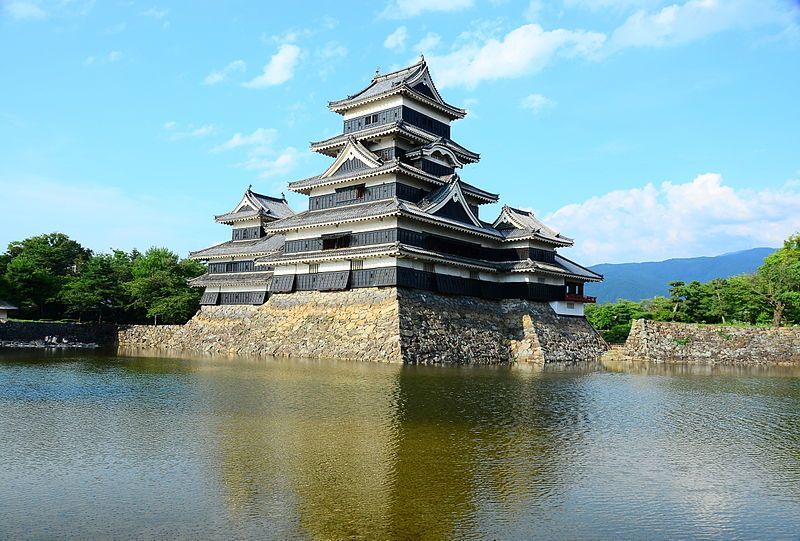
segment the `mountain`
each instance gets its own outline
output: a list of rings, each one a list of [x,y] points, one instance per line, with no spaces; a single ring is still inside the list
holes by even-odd
[[[590,267],[593,271],[601,273],[606,279],[600,284],[586,284],[586,294],[596,296],[599,302],[613,302],[619,299],[638,301],[660,295],[668,296],[668,282],[677,280],[688,282],[695,280],[704,282],[717,278],[723,278],[754,271],[762,264],[765,257],[776,250],[772,248],[754,248],[747,250],[734,252],[712,257],[679,258],[656,262],[613,264],[600,264]]]

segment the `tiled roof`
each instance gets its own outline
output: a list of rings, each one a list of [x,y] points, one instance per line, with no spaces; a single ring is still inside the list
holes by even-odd
[[[317,151],[344,146],[350,137],[355,137],[359,140],[381,137],[394,133],[400,133],[410,138],[415,139],[420,143],[424,143],[429,141],[436,137],[434,135],[414,127],[401,120],[392,122],[345,134],[339,134],[324,140],[310,143],[311,150]]]
[[[5,301],[0,300],[0,310],[16,310],[19,308]]]
[[[423,145],[429,144],[437,141],[448,146],[455,153],[466,161],[472,162],[480,160],[480,155],[467,149],[454,141],[433,134],[402,120],[396,121],[345,134],[340,134],[327,139],[309,144],[312,151],[323,152],[327,149],[334,149],[345,145],[348,139],[352,137],[362,140],[398,133]]]
[[[536,271],[562,276],[581,278],[588,281],[602,281],[602,276],[576,264],[556,254],[556,259],[555,264],[547,263],[528,259],[516,262],[508,262],[500,264],[500,270],[513,272]]]
[[[236,212],[232,212],[215,216],[215,221],[219,223],[230,223],[260,216],[267,215],[260,209],[252,209]]]
[[[319,175],[296,181],[289,182],[288,186],[290,190],[297,191],[314,187],[318,185],[333,184],[342,181],[357,178],[372,176],[391,171],[395,169],[399,164],[398,160],[391,160],[378,167],[352,170],[341,173],[336,173],[330,176],[324,178]]]
[[[274,234],[258,239],[246,241],[227,241],[217,245],[190,253],[189,257],[193,259],[205,259],[230,256],[240,256],[264,254],[269,253],[283,249],[285,239],[284,235],[278,234]]]
[[[269,231],[284,231],[292,229],[310,227],[323,224],[341,223],[392,215],[401,215],[437,224],[454,229],[466,230],[501,240],[504,238],[501,233],[487,225],[478,226],[444,217],[429,214],[413,203],[392,198],[383,200],[331,208],[302,212],[283,220],[271,223],[267,227]]]
[[[532,212],[518,209],[508,206],[504,206],[500,215],[493,225],[497,227],[502,223],[509,223],[515,227],[511,228],[499,228],[506,240],[518,240],[532,237],[541,240],[565,246],[569,246],[573,244],[573,239],[564,236],[547,226],[537,218],[536,218]]]
[[[238,273],[210,274],[206,274],[188,281],[189,285],[193,287],[222,286],[227,285],[254,284],[270,284],[272,276],[272,271],[256,271],[258,272]]]
[[[247,209],[215,216],[215,222],[230,224],[237,221],[258,217],[270,218],[274,220],[284,218],[294,214],[284,199],[257,193],[248,188],[245,193],[237,208],[241,205]]]
[[[558,264],[565,269],[575,275],[583,276],[598,281],[603,280],[603,275],[595,272],[572,261],[556,253],[555,259],[557,264]]]
[[[452,179],[452,175],[441,177],[434,175],[395,159],[387,162],[380,166],[375,168],[361,169],[332,175],[324,178],[319,175],[288,183],[289,189],[302,193],[307,193],[314,187],[328,185],[355,179],[367,178],[384,173],[400,171],[430,182],[436,185],[445,185]],[[462,190],[468,195],[491,202],[497,201],[498,196],[460,180]]]
[[[279,219],[292,216],[294,213],[283,198],[278,198],[256,193],[250,190],[250,194],[254,200],[258,202],[261,206],[269,215]]]
[[[468,162],[475,162],[480,159],[480,155],[467,149],[461,145],[450,139],[444,137],[440,137],[432,141],[423,145],[414,148],[408,151],[407,155],[413,155],[432,148],[437,145],[441,145],[451,150],[455,153],[467,159]]]
[[[430,79],[426,62],[422,58],[419,62],[402,69],[384,74],[376,74],[368,86],[358,92],[343,99],[330,102],[329,107],[335,111],[341,111],[362,103],[372,101],[386,95],[401,92],[408,94],[424,102],[436,105],[447,112],[454,118],[461,118],[466,114],[464,110],[448,104],[442,100],[434,86],[431,90],[431,96],[425,95],[411,88],[418,82],[425,80],[433,84]]]
[[[397,252],[398,244],[395,242],[379,245],[338,249],[311,252],[289,253],[278,253],[265,256],[256,260],[256,265],[270,265],[283,262],[310,261],[333,259],[387,255]]]
[[[326,223],[337,223],[353,221],[398,213],[398,200],[394,198],[370,202],[318,210],[313,210],[301,212],[291,217],[270,224],[266,227],[271,231],[283,231],[296,228],[305,227]]]

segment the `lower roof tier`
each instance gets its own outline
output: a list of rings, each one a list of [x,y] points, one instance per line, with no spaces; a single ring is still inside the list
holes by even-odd
[[[557,254],[552,263],[527,259],[520,261],[497,262],[464,257],[452,254],[438,252],[406,244],[395,242],[395,243],[357,248],[331,249],[313,253],[277,253],[257,259],[256,266],[262,268],[270,268],[301,264],[311,264],[332,261],[344,261],[373,258],[386,258],[409,259],[423,262],[438,263],[491,274],[498,276],[523,273],[547,275],[584,282],[598,282],[603,280],[601,275],[583,267]]]
[[[192,287],[229,286],[254,285],[269,285],[271,281],[273,273],[271,270],[240,273],[205,274],[188,281],[188,284]]]
[[[550,229],[538,227],[534,228],[527,224],[514,225],[507,229],[499,230],[491,224],[478,220],[467,206],[462,209],[465,216],[469,216],[469,220],[452,218],[444,206],[448,201],[444,198],[435,205],[425,199],[418,204],[393,197],[392,198],[332,208],[304,211],[286,219],[274,222],[266,227],[269,232],[282,233],[295,230],[308,229],[330,225],[340,225],[375,220],[393,216],[409,218],[417,222],[430,224],[468,234],[478,238],[489,239],[499,242],[518,241],[528,239],[554,246],[572,246],[572,239],[564,237]],[[459,204],[463,204],[463,198],[459,198]],[[451,193],[447,197],[459,195]]]
[[[289,294],[296,291],[331,291],[361,288],[384,287],[396,287],[426,290],[451,295],[460,295],[491,299],[522,299],[543,302],[594,302],[595,298],[576,293],[570,293],[569,285],[558,285],[533,282],[495,282],[469,277],[433,272],[401,266],[390,266],[386,267],[294,274],[275,275],[268,294]]]
[[[189,258],[197,260],[206,260],[218,258],[223,258],[228,259],[238,257],[251,257],[265,255],[282,249],[286,238],[280,234],[272,234],[254,240],[234,241],[228,241],[203,249],[189,253]]]

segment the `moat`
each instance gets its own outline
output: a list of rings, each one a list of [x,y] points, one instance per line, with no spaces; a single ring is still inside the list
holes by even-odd
[[[800,368],[648,366],[622,364],[587,368],[441,367],[293,360],[124,357],[88,352],[0,352],[0,538],[102,538],[441,539],[792,538],[800,528]]]

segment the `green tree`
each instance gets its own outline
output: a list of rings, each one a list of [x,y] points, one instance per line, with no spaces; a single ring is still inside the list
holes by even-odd
[[[69,312],[78,314],[80,320],[85,312],[95,313],[99,322],[110,318],[117,321],[131,303],[128,293],[124,285],[132,279],[132,256],[118,250],[110,254],[103,254],[95,255],[90,259],[81,273],[66,284],[61,293],[61,298]]]
[[[44,317],[47,306],[58,301],[61,290],[73,275],[77,274],[91,255],[91,251],[85,248],[62,233],[52,233],[10,243],[6,254],[9,259],[5,268],[4,277],[13,298],[21,308],[38,312],[40,317]]]
[[[785,241],[783,247],[766,257],[764,263],[756,272],[753,280],[752,289],[772,309],[772,325],[781,326],[787,312],[793,315],[800,309],[800,234],[795,234]]]
[[[189,319],[198,309],[201,290],[188,287],[187,280],[205,273],[205,267],[198,262],[189,259],[179,260],[177,255],[165,248],[151,248],[144,254],[134,259],[131,268],[132,279],[125,286],[131,297],[133,306],[145,310],[148,317],[154,318],[154,322],[175,323],[182,323]]]
[[[623,342],[627,337],[630,331],[632,321],[646,316],[640,304],[632,301],[625,300],[621,300],[615,303],[611,303],[596,305],[590,304],[585,307],[585,313],[588,320],[596,329],[600,330],[605,340],[612,343]]]

